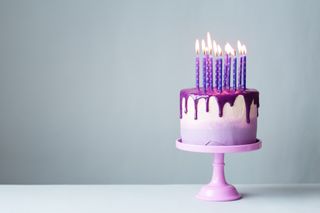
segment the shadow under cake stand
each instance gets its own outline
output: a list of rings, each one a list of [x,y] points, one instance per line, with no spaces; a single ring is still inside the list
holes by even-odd
[[[224,162],[224,153],[232,153],[245,152],[257,150],[261,148],[262,144],[258,138],[255,143],[241,145],[221,146],[213,146],[195,145],[183,143],[181,139],[176,139],[176,147],[181,150],[193,152],[205,153],[209,153],[213,154],[213,173],[212,178],[210,183],[202,187],[200,191],[196,196],[198,199],[210,201],[230,201],[240,199],[241,197],[236,188],[232,185],[227,183],[225,179],[224,168],[225,163]]]

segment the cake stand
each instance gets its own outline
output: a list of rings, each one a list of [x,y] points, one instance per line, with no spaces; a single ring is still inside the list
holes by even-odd
[[[260,149],[262,145],[261,141],[258,138],[255,143],[247,144],[243,145],[225,146],[211,146],[197,145],[187,144],[183,143],[181,139],[176,139],[176,147],[181,150],[193,152],[205,153],[209,153],[213,154],[213,173],[211,181],[208,185],[202,187],[200,191],[196,196],[198,199],[210,201],[229,201],[236,200],[241,198],[241,196],[233,185],[227,183],[224,173],[224,153],[231,153],[246,152],[255,150]]]

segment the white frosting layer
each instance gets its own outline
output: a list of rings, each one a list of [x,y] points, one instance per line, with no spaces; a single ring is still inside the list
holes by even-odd
[[[246,107],[244,99],[242,95],[239,95],[235,100],[234,104],[231,108],[230,103],[226,103],[223,108],[223,116],[219,118],[219,109],[218,104],[214,96],[210,97],[209,102],[209,112],[206,112],[206,102],[204,98],[200,99],[198,103],[198,118],[194,119],[195,112],[194,101],[192,97],[188,97],[188,112],[185,114],[185,99],[182,100],[182,117],[180,122],[182,142],[196,144],[210,144],[215,145],[219,144],[228,145],[250,143],[254,142],[256,138],[257,120],[257,106],[252,101],[250,109],[250,123],[247,122],[246,117]]]

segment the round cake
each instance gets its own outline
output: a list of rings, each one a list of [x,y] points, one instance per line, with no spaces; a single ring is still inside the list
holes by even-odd
[[[220,92],[216,90],[205,90],[202,88],[193,88],[189,89],[184,89],[180,91],[180,116],[181,138],[183,143],[199,145],[236,145],[247,144],[256,142],[257,122],[259,102],[259,92],[253,89],[235,90],[224,90]]]
[[[180,90],[180,119],[181,137],[182,143],[206,146],[217,146],[240,145],[254,143],[256,142],[258,110],[259,106],[259,92],[254,89],[248,89],[246,85],[247,67],[247,53],[246,46],[237,41],[238,53],[228,42],[225,46],[225,52],[223,58],[222,48],[216,42],[211,40],[210,33],[207,33],[207,44],[203,39],[201,42],[203,56],[200,59],[200,42],[196,39],[195,48],[196,55],[195,62],[195,71],[196,77],[195,88],[186,89]],[[202,87],[200,87],[200,79],[202,75]],[[200,66],[202,66],[202,71],[200,76]]]

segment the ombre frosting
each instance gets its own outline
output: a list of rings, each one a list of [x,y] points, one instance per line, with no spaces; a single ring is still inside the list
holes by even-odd
[[[252,143],[256,141],[257,121],[259,102],[259,92],[253,89],[237,90],[223,90],[221,94],[215,90],[210,90],[204,91],[203,89],[192,88],[190,89],[184,89],[180,91],[180,117],[181,137],[183,142],[185,143],[201,145],[238,145]]]

